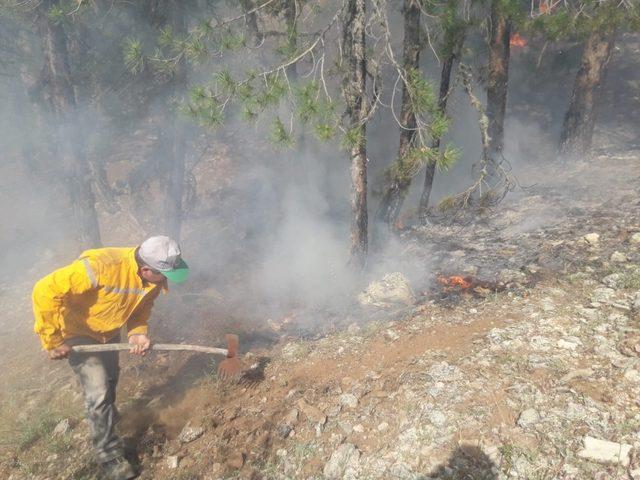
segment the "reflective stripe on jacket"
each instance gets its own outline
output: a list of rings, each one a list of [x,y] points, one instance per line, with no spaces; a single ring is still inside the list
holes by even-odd
[[[123,325],[127,322],[128,334],[146,334],[148,321],[153,303],[160,291],[166,287],[145,282],[138,276],[138,267],[135,257],[135,248],[103,248],[84,251],[74,263],[57,270],[38,281],[33,290],[33,307],[35,318],[34,330],[40,337],[44,350],[50,350],[61,345],[65,339],[78,336],[88,336],[104,343],[115,336]]]

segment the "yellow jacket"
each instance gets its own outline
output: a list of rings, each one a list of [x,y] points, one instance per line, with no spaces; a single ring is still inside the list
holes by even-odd
[[[162,289],[166,290],[166,285],[156,285],[145,282],[138,275],[138,267],[135,257],[135,248],[103,248],[84,251],[74,263],[57,270],[38,281],[33,290],[33,306],[35,318],[34,330],[40,337],[44,350],[51,350],[61,345],[65,339],[80,336],[89,336],[103,343],[114,337],[122,326],[127,322],[128,334],[147,334],[147,324],[154,301]]]

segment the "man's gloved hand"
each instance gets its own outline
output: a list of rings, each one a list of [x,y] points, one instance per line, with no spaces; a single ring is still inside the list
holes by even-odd
[[[150,348],[151,342],[148,336],[143,334],[133,334],[128,337],[128,342],[131,346],[130,352],[131,354],[140,355],[144,356]]]
[[[63,343],[63,344],[49,351],[48,352],[49,358],[53,360],[59,360],[63,359],[68,358],[69,354],[71,351],[71,346]]]

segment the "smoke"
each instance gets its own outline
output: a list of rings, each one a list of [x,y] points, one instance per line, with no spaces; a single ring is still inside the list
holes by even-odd
[[[190,124],[186,162],[188,203],[182,238],[185,257],[194,271],[191,284],[174,289],[180,294],[215,288],[227,303],[252,303],[258,317],[264,319],[268,312],[286,312],[289,308],[334,309],[350,305],[356,292],[369,280],[393,271],[401,271],[416,285],[422,285],[437,266],[434,262],[409,252],[402,240],[379,231],[373,220],[386,167],[395,159],[400,129],[388,110],[378,113],[368,126],[369,212],[372,245],[367,276],[358,275],[348,266],[350,217],[349,160],[337,141],[321,144],[307,137],[298,139],[293,151],[281,151],[267,143],[272,116],[268,114],[253,124],[240,120],[233,111],[220,131],[214,132]],[[65,129],[73,142],[81,131],[88,154],[104,166],[121,210],[110,214],[99,204],[103,242],[107,245],[134,245],[149,235],[163,233],[163,200],[168,153],[165,133],[171,130],[176,103],[185,100],[153,86],[156,79],[149,77],[147,82],[135,82],[122,68],[122,41],[130,31],[141,31],[142,39],[153,42],[155,33],[147,18],[127,16],[128,9],[116,6],[101,24],[109,36],[90,31],[87,39],[107,61],[95,64],[94,76],[101,77],[99,95],[81,104],[75,120]],[[78,255],[63,188],[47,180],[47,169],[55,169],[56,159],[48,156],[35,111],[17,77],[0,86],[1,99],[14,101],[1,114],[0,210],[5,226],[0,237],[2,260],[11,272],[31,269],[39,256],[46,257],[48,263],[38,267],[40,276]],[[512,56],[509,108],[505,129],[505,156],[523,185],[530,185],[528,178],[545,179],[540,170],[554,160],[554,136],[563,112],[573,70],[561,69],[546,78],[556,84],[549,95],[543,93],[545,75],[531,73],[531,65],[537,62],[532,41],[528,51]],[[447,109],[453,124],[444,139],[462,150],[462,157],[449,172],[437,172],[431,204],[462,189],[472,180],[471,167],[480,158],[480,137],[477,116],[455,78]],[[238,79],[250,63],[257,67],[274,63],[268,55],[252,52],[231,56],[230,71]],[[415,218],[424,172],[415,177],[403,213],[409,224]],[[513,232],[529,231],[554,221],[554,216],[542,211],[517,227]],[[423,54],[423,69],[437,89],[440,69],[427,48]],[[210,82],[211,62],[188,73],[192,85]],[[401,18],[397,10],[391,20],[393,33],[401,33]],[[384,85],[393,85],[395,77],[390,71],[384,71]],[[39,160],[33,169],[24,162],[30,157]],[[465,58],[465,62],[478,66],[483,59]],[[47,124],[52,120],[45,116],[38,121]],[[17,119],[26,126],[16,129]]]

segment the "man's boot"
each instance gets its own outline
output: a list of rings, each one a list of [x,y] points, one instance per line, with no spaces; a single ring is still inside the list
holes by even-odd
[[[129,480],[138,476],[134,468],[125,457],[117,457],[102,464],[105,480]]]

